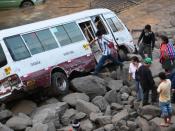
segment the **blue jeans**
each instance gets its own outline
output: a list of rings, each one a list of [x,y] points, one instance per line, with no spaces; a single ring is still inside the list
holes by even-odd
[[[139,81],[137,81],[135,80],[136,85],[137,99],[138,100],[143,100],[143,91]]]
[[[121,62],[117,59],[116,59],[110,55],[105,56],[107,55],[102,55],[102,56],[99,61],[99,62],[95,68],[95,70],[94,74],[98,74],[102,68],[105,63],[106,60],[110,60],[116,65],[121,65],[122,67],[123,63]]]
[[[172,115],[172,107],[170,101],[166,102],[159,102],[159,104],[161,111],[161,117],[166,118],[164,117],[168,117]]]

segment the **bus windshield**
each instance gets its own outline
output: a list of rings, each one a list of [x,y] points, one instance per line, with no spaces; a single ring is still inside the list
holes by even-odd
[[[0,67],[2,67],[7,64],[7,61],[3,50],[1,44],[0,45]]]

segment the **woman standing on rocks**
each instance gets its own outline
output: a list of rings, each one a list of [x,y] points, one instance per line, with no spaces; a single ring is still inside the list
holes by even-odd
[[[143,95],[142,86],[141,88],[139,77],[138,79],[137,71],[141,65],[142,65],[137,56],[135,56],[132,58],[132,62],[130,63],[129,70],[129,78],[128,78],[130,82],[131,79],[135,80],[136,85],[137,99],[139,101],[143,100]]]
[[[171,46],[171,42],[170,44],[167,36],[163,36],[164,35],[160,36],[160,37],[162,41],[161,45],[160,46],[160,63],[162,64],[162,68],[165,69],[166,72],[171,71],[173,69],[174,65],[175,50],[173,46]]]

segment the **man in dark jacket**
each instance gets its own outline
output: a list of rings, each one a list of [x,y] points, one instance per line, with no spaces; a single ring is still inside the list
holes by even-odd
[[[149,96],[149,92],[151,89],[152,93],[152,103],[155,103],[157,99],[157,93],[155,83],[153,79],[153,77],[150,69],[148,68],[150,67],[152,63],[152,59],[150,58],[145,58],[144,60],[144,64],[138,69],[138,73],[140,81],[141,86],[143,90],[143,106],[146,105],[148,105]]]
[[[155,41],[155,36],[153,32],[151,31],[151,27],[150,25],[146,25],[141,34],[138,41],[139,50],[139,54],[141,55],[143,59],[145,59],[145,55],[144,55],[145,53],[149,55],[147,56],[152,59],[152,50],[154,49]],[[142,42],[140,41],[142,40]],[[141,42],[141,45],[140,43]]]

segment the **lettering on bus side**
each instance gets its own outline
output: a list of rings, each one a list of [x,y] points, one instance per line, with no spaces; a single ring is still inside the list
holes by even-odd
[[[66,52],[62,55],[66,56],[72,54],[74,54],[74,51],[68,51],[70,52]]]
[[[36,61],[29,64],[32,66],[33,66],[37,65],[41,63],[40,61]]]

